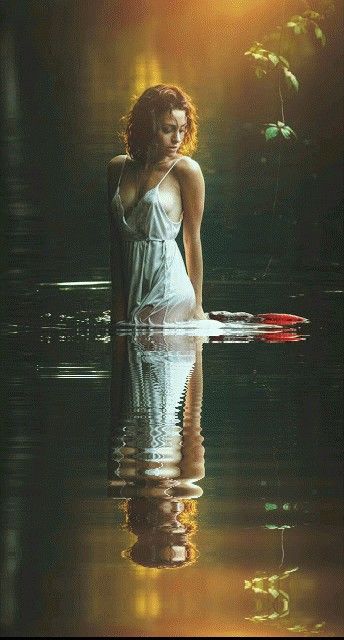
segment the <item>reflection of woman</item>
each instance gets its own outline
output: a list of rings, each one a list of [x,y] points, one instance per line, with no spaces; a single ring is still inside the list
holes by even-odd
[[[127,118],[125,137],[127,155],[120,155],[113,158],[108,164],[108,191],[111,239],[112,321],[136,325],[162,325],[193,320],[205,320],[212,325],[217,320],[208,320],[202,308],[203,263],[200,230],[204,205],[204,180],[199,164],[186,154],[194,152],[197,137],[196,112],[190,97],[177,86],[160,84],[147,89],[135,103]],[[179,231],[183,219],[183,238],[187,271],[175,239]]]
[[[154,333],[135,336],[117,336],[114,342],[115,349],[112,382],[112,412],[113,426],[109,460],[109,496],[126,499],[124,507],[127,527],[138,536],[137,544],[125,554],[137,562],[150,566],[183,566],[196,558],[196,551],[188,539],[195,529],[194,519],[196,514],[194,502],[203,492],[196,482],[204,477],[204,448],[202,442],[200,419],[202,400],[202,339],[194,336],[174,336]]]
[[[137,540],[131,548],[123,553],[123,556],[129,558],[138,564],[149,567],[162,568],[176,568],[193,563],[197,557],[197,548],[190,542],[190,537],[194,534],[196,527],[195,521],[197,513],[196,503],[194,499],[185,500],[179,499],[134,498],[125,503],[123,508],[128,529],[137,536]]]

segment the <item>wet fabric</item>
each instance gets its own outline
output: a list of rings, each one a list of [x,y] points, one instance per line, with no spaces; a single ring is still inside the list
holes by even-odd
[[[119,189],[127,156],[125,157],[116,191],[111,202],[114,218],[121,245],[125,293],[127,300],[127,320],[116,325],[151,326],[160,326],[201,323],[222,324],[214,320],[198,321],[192,320],[195,306],[195,293],[176,240],[182,221],[176,222],[172,221],[164,210],[159,198],[159,188],[162,182],[175,165],[181,158],[177,159],[156,186],[148,190],[132,209],[128,218],[124,209]]]

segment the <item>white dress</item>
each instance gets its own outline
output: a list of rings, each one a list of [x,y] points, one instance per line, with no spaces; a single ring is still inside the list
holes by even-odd
[[[117,325],[158,327],[198,325],[203,324],[222,327],[222,323],[215,320],[196,321],[192,320],[195,304],[195,293],[176,240],[182,221],[175,222],[170,219],[159,200],[159,187],[169,172],[181,158],[177,159],[156,186],[148,190],[131,211],[130,216],[127,221],[119,190],[120,183],[126,159],[125,157],[116,191],[111,202],[117,233],[120,239],[125,293],[128,302],[126,321],[117,323]]]

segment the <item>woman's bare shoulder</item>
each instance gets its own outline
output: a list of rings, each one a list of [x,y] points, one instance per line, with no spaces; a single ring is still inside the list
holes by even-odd
[[[116,172],[117,169],[123,164],[124,160],[127,156],[125,154],[121,154],[114,157],[108,162],[107,167],[108,174],[111,175]]]
[[[188,156],[182,156],[175,166],[176,175],[181,177],[185,177],[202,174],[201,168],[198,162],[192,158]]]
[[[184,190],[188,190],[191,188],[204,189],[204,179],[202,171],[200,166],[198,162],[188,156],[183,156],[177,163],[175,166],[175,176],[179,182],[180,188]]]

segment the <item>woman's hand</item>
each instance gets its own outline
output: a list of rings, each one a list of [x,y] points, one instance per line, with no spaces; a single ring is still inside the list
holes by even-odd
[[[205,314],[201,305],[196,305],[194,312],[193,319],[200,320],[207,320],[208,318],[206,314]]]

